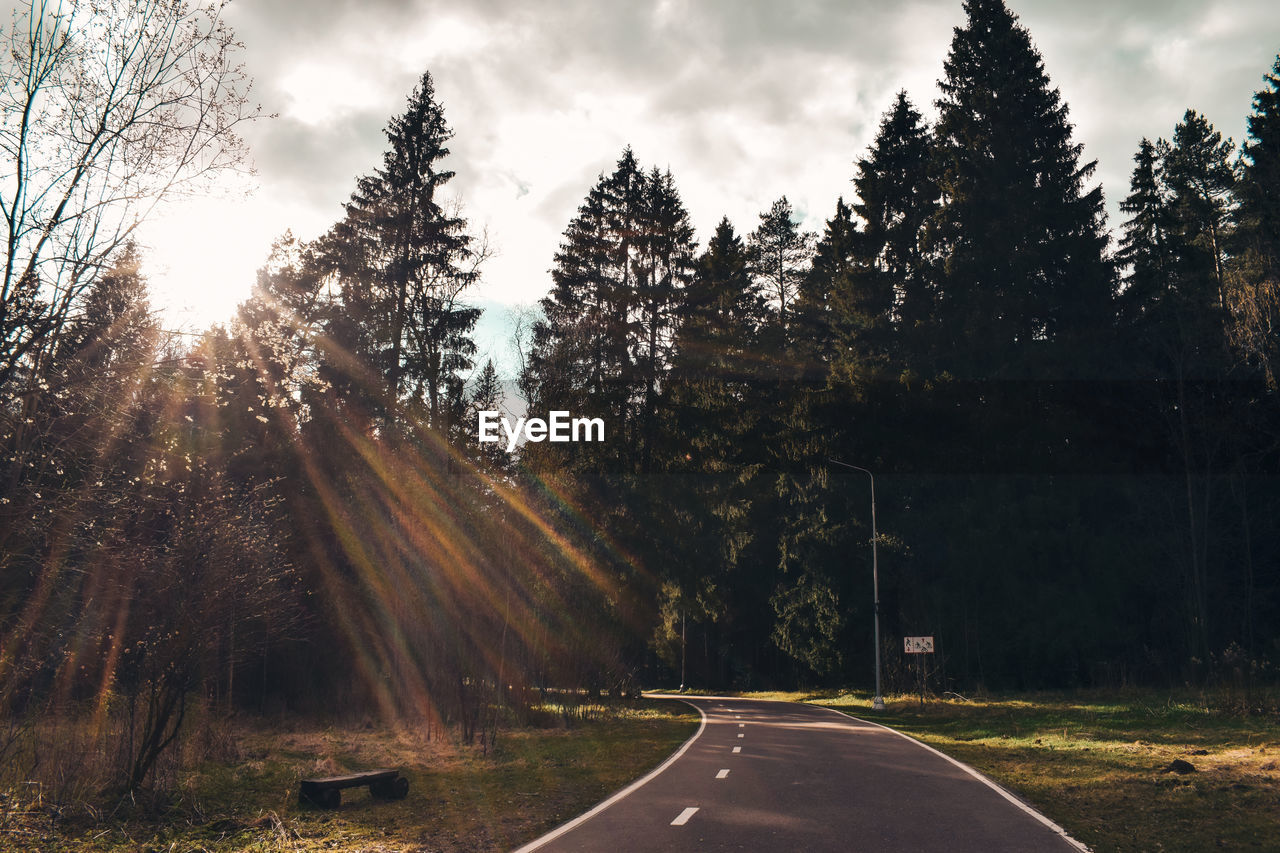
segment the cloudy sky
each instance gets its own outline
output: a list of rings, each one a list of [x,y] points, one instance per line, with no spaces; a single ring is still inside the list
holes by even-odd
[[[173,211],[147,232],[156,300],[174,321],[227,318],[246,293],[274,238],[289,228],[303,239],[319,235],[338,218],[357,177],[380,164],[386,121],[399,112],[422,71],[429,70],[455,135],[448,164],[458,175],[447,188],[462,199],[474,232],[486,227],[498,254],[488,265],[474,301],[488,310],[479,335],[483,350],[505,363],[505,330],[511,306],[535,303],[549,288],[548,270],[562,231],[598,175],[609,170],[628,143],[643,165],[670,168],[702,240],[726,214],[745,235],[772,201],[785,193],[810,230],[820,230],[839,195],[852,195],[853,160],[864,152],[895,92],[903,88],[930,118],[952,29],[964,21],[960,0],[920,0],[896,3],[861,0],[660,0],[653,2],[518,0],[235,0],[226,14],[246,46],[242,56],[264,110],[277,116],[257,123],[246,135],[257,171],[250,197],[213,200]],[[1280,50],[1280,21],[1270,0],[1008,0],[1044,55],[1048,74],[1065,98],[1087,157],[1097,159],[1114,229],[1117,202],[1126,192],[1132,154],[1142,136],[1168,136],[1186,108],[1194,107],[1239,142],[1253,95]]]

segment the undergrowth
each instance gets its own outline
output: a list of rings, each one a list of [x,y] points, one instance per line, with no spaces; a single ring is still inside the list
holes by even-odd
[[[262,718],[207,723],[175,756],[182,755],[189,765],[171,769],[170,784],[155,788],[145,801],[92,790],[88,783],[55,793],[42,785],[11,780],[0,797],[0,850],[11,851],[243,851],[466,851],[511,849],[579,813],[660,762],[696,729],[696,715],[683,704],[648,702],[599,703],[586,713],[574,712],[570,726],[557,707],[544,709],[547,725],[509,729],[485,748],[462,744],[459,737],[408,725],[385,726],[368,720],[336,722]],[[364,788],[343,790],[341,808],[331,812],[298,805],[299,779],[345,773],[378,767],[396,767],[411,781],[405,801],[375,801]],[[95,777],[92,751],[76,750],[87,759],[86,778]],[[67,734],[77,727],[66,719],[57,728]]]

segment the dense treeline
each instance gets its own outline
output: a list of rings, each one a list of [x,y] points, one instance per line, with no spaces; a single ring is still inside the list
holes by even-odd
[[[141,786],[196,698],[213,709],[371,711],[459,727],[466,741],[489,738],[501,715],[527,712],[534,687],[619,692],[647,682],[742,688],[819,681],[867,684],[872,670],[871,473],[874,477],[883,643],[890,688],[904,684],[901,636],[935,635],[934,684],[940,689],[1272,678],[1280,644],[1280,418],[1276,404],[1280,255],[1280,64],[1264,79],[1241,151],[1190,110],[1166,139],[1141,141],[1115,245],[1063,103],[1026,31],[1000,0],[968,0],[945,63],[932,127],[904,91],[894,99],[821,234],[804,233],[784,196],[742,235],[726,217],[701,249],[671,173],[643,167],[629,148],[589,191],[566,229],[525,351],[518,385],[532,416],[560,409],[606,422],[604,443],[527,443],[515,456],[477,440],[477,414],[505,404],[494,365],[476,365],[474,289],[489,250],[446,194],[449,128],[427,73],[389,126],[383,163],[358,181],[341,221],[309,244],[282,237],[234,321],[185,343],[157,326],[129,231],[75,267],[73,288],[43,276],[41,262],[6,287],[0,390],[0,710],[16,722],[51,708],[80,708],[127,733],[121,784]]]
[[[902,635],[937,636],[939,655],[930,662],[940,688],[1253,679],[1269,673],[1277,652],[1277,482],[1275,332],[1280,81],[1268,74],[1242,152],[1190,110],[1166,140],[1141,142],[1121,235],[1111,247],[1100,190],[1029,34],[999,0],[970,0],[943,67],[937,123],[930,127],[905,93],[898,94],[852,176],[854,201],[840,200],[821,235],[802,234],[784,197],[743,237],[724,219],[698,257],[671,176],[642,170],[629,149],[590,192],[564,236],[523,382],[533,412],[562,408],[603,416],[620,439],[607,445],[530,445],[523,461],[541,476],[566,479],[619,543],[618,574],[646,567],[653,651],[695,683],[734,686],[866,678],[872,669],[871,480],[832,461],[864,468],[875,476],[886,658],[893,680],[903,677]]]
[[[0,744],[0,759],[40,761],[23,742],[28,726],[50,713],[86,713],[118,759],[118,784],[133,791],[146,782],[190,714],[236,710],[379,714],[458,729],[466,742],[489,743],[497,726],[532,706],[531,684],[619,692],[635,689],[626,665],[612,608],[627,596],[597,567],[597,541],[561,508],[557,495],[522,484],[506,456],[475,443],[475,410],[501,407],[502,389],[491,363],[476,371],[471,333],[480,312],[465,301],[488,251],[441,189],[453,176],[443,165],[451,133],[427,73],[386,130],[388,148],[380,167],[358,180],[343,218],[311,244],[282,237],[232,323],[195,336],[165,333],[150,312],[138,252],[126,241],[39,344],[9,363],[4,391],[4,487],[0,513],[0,712],[10,723]]]

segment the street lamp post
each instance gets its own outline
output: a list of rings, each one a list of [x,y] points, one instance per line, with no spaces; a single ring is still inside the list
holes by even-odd
[[[831,463],[863,472],[868,474],[871,482],[871,508],[873,559],[874,626],[875,658],[875,694],[873,702],[873,710],[884,710],[884,703],[881,690],[881,662],[880,625],[879,621],[880,609],[880,603],[878,589],[878,570],[877,541],[878,537],[876,529],[875,506],[874,477],[870,470],[832,459],[827,459]]]
[[[682,643],[681,654],[681,672],[679,692],[683,693],[685,689],[685,667],[686,645],[685,622],[685,612],[682,606],[681,613],[681,639]]]

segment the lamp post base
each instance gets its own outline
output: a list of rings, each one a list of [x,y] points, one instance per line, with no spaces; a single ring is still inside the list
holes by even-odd
[[[873,710],[882,711],[885,707],[884,702],[882,697],[876,696],[873,701]]]

